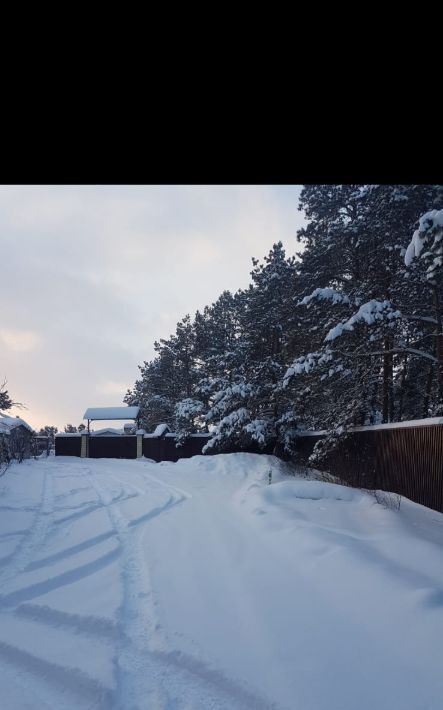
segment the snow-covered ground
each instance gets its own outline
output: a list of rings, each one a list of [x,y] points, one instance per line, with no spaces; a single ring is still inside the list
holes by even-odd
[[[54,457],[11,467],[0,481],[0,704],[2,710],[102,708],[132,710],[375,710],[439,710],[443,705],[443,516],[403,499],[400,511],[385,509],[370,495],[329,483],[285,476],[284,465],[272,457],[246,454],[230,454],[157,464],[146,461],[94,460]]]

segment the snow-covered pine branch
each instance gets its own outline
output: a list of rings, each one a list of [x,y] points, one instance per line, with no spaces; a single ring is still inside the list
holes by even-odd
[[[283,387],[287,387],[291,379],[295,376],[312,372],[317,367],[324,365],[332,360],[333,356],[333,350],[327,349],[324,351],[312,352],[297,358],[287,370],[283,379]]]
[[[200,430],[204,421],[205,406],[202,401],[192,398],[185,398],[177,403],[174,410],[175,420],[175,429],[177,436],[176,446],[178,447],[184,444],[186,440],[192,433]]]
[[[434,284],[443,264],[443,210],[438,210],[434,209],[423,214],[418,221],[418,227],[414,232],[411,241],[408,246],[404,258],[405,266],[410,266],[414,258],[422,258],[427,265],[426,278],[430,284]],[[426,246],[426,251],[423,251]]]
[[[327,287],[325,288],[316,288],[310,295],[306,296],[300,301],[297,304],[297,306],[305,305],[309,305],[313,300],[328,300],[335,304],[339,303],[346,304],[351,304],[350,297],[343,293],[339,292],[332,288]]]
[[[347,320],[338,324],[328,332],[325,338],[325,342],[332,341],[343,334],[343,331],[353,331],[355,323],[364,322],[369,325],[383,320],[390,321],[401,317],[400,311],[393,308],[389,300],[380,301],[372,298],[371,300],[361,305],[358,311]]]

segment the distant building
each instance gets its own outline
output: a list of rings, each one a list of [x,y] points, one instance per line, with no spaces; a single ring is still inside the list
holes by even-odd
[[[124,430],[116,428],[115,428],[108,427],[97,430],[90,431],[90,435],[93,436],[99,437],[108,436],[121,436],[124,434]]]
[[[29,458],[32,454],[32,443],[35,432],[24,420],[19,417],[13,417],[0,412],[0,460],[7,461],[14,459],[21,461],[25,458]]]

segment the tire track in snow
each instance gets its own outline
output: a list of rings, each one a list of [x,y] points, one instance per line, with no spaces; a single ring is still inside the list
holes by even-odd
[[[54,512],[75,511],[67,515],[54,521],[54,525],[58,526],[68,522],[71,522],[103,508],[100,502],[97,498],[92,501],[85,501],[77,505],[71,506],[59,506]],[[136,494],[125,495],[125,493],[122,489],[119,494],[112,499],[111,504],[124,501],[134,497]]]
[[[142,489],[134,484],[135,483],[128,483],[128,482],[121,479],[114,474],[108,474],[110,478],[114,479],[117,482],[124,485],[125,486],[129,485],[133,490],[137,492],[138,495],[142,495],[142,496],[146,495],[147,491]]]
[[[0,574],[0,588],[4,587],[7,583],[11,581],[19,574],[24,571],[34,558],[38,549],[42,547],[53,525],[53,513],[54,509],[53,496],[53,480],[46,467],[45,469],[40,504],[37,510],[32,523],[9,558],[7,566]]]
[[[241,684],[229,678],[222,672],[212,667],[200,660],[188,654],[177,650],[161,651],[151,651],[145,650],[137,655],[140,661],[146,661],[146,670],[150,669],[149,663],[162,668],[167,672],[170,681],[171,673],[181,674],[184,683],[189,684],[189,679],[214,689],[221,695],[225,704],[228,697],[235,706],[241,703],[241,707],[250,710],[270,710],[276,706],[269,703]],[[121,641],[123,636],[126,643],[130,646],[132,641],[116,623],[106,618],[89,615],[74,614],[57,610],[45,605],[23,603],[13,612],[17,617],[26,619],[57,629],[66,629],[90,638],[95,641],[99,640],[115,642]],[[201,706],[188,705],[199,710]],[[165,676],[163,672],[163,681]]]
[[[146,478],[157,484],[159,487],[167,489],[179,494],[186,499],[192,499],[192,494],[185,490],[177,487],[165,482],[157,477],[153,475],[143,471],[143,474],[138,473],[145,479]]]
[[[113,531],[107,531],[86,540],[85,541],[64,549],[40,559],[30,563],[27,568],[27,571],[31,571],[37,569],[50,565],[54,565],[60,561],[64,560],[85,550],[95,547],[113,536]]]
[[[110,691],[99,681],[74,668],[57,665],[4,642],[0,642],[0,657],[24,674],[24,682],[33,677],[49,696],[51,708],[61,706],[51,698],[60,690],[75,693],[79,701],[78,707],[89,707],[119,710],[222,710],[269,710],[276,707],[238,682],[200,660],[178,650],[172,649],[158,623],[155,601],[143,550],[143,539],[150,526],[142,524],[192,497],[189,493],[149,475],[141,475],[141,479],[149,478],[157,488],[171,493],[165,503],[132,520],[128,519],[119,508],[123,499],[105,488],[107,475],[83,467],[78,475],[88,479],[97,496],[99,509],[105,508],[112,527],[109,537],[115,536],[118,543],[117,550],[62,574],[3,596],[4,613],[12,613],[60,630],[68,630],[116,644],[115,674],[116,688]],[[97,572],[115,559],[121,559],[120,573],[124,590],[119,624],[94,616],[71,614],[28,602],[52,589],[60,588]],[[36,520],[37,528],[31,538],[27,535],[21,554],[13,569],[29,568],[29,555],[41,546],[52,528],[47,514],[52,512],[50,497],[44,488],[39,513],[45,512],[44,517]],[[99,543],[94,537],[85,542],[30,565],[39,568]],[[60,479],[73,478],[69,470],[66,475],[53,476]],[[46,486],[52,482],[45,478]],[[152,492],[151,487],[142,494]]]
[[[151,586],[142,550],[143,528],[130,527],[130,522],[120,510],[118,506],[111,506],[112,498],[109,492],[98,481],[98,474],[90,476],[90,481],[107,512],[112,527],[119,542],[121,553],[121,576],[123,591],[123,600],[120,612],[120,623],[122,634],[117,650],[115,662],[115,708],[129,707],[133,710],[145,708],[166,708],[167,699],[149,662],[147,668],[140,666],[141,660],[155,640],[160,641],[160,635],[155,610]],[[165,508],[160,508],[157,514],[161,513]]]
[[[42,682],[47,685],[50,693],[55,688],[65,695],[66,691],[81,701],[80,707],[85,707],[84,702],[88,703],[87,707],[105,710],[109,709],[109,703],[112,691],[97,680],[78,669],[64,666],[45,660],[15,646],[0,641],[0,657],[6,665],[38,678],[40,689]],[[45,700],[50,707],[63,707],[64,703],[54,702],[55,698],[51,697]]]
[[[278,706],[249,689],[247,685],[229,678],[223,673],[209,666],[202,661],[181,651],[171,649],[166,636],[158,623],[153,592],[149,577],[149,571],[143,551],[143,538],[148,527],[141,528],[136,535],[132,534],[133,523],[148,520],[192,497],[188,492],[147,475],[160,488],[178,493],[180,498],[169,498],[164,505],[154,509],[134,521],[129,521],[116,506],[110,506],[110,495],[95,478],[90,480],[106,508],[122,549],[122,562],[123,602],[120,615],[121,638],[115,662],[116,672],[116,687],[113,707],[117,710],[128,707],[132,710],[176,710],[187,708],[197,710],[208,708],[219,710],[278,710]]]
[[[6,608],[15,606],[25,601],[35,598],[83,579],[103,569],[119,558],[120,553],[120,549],[114,549],[91,561],[55,576],[19,589],[8,594],[0,595],[0,607]]]
[[[99,639],[117,641],[121,636],[121,631],[117,623],[107,618],[84,614],[76,614],[58,610],[46,605],[27,603],[23,603],[14,610],[14,615],[35,622],[57,629],[68,629],[73,631],[77,634],[82,634],[95,640]]]
[[[19,671],[21,685],[32,690],[37,702],[41,700],[53,709],[64,706],[64,700],[54,696],[54,691],[61,691],[63,695],[67,692],[77,698],[76,707],[108,708],[110,690],[97,680],[77,669],[62,666],[44,659],[18,647],[0,640],[0,658],[3,666],[15,674]],[[29,528],[24,531],[22,539],[10,557],[9,563],[0,578],[0,586],[4,588],[31,565],[38,550],[42,548],[49,535],[54,528],[53,516],[54,510],[54,493],[53,478],[49,467],[45,467],[39,506],[34,506],[35,516]],[[23,588],[0,597],[0,604],[6,613],[21,600],[32,598],[71,581],[64,573],[57,578]]]

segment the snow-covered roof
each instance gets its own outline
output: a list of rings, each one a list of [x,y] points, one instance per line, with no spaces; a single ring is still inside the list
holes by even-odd
[[[153,433],[155,437],[156,436],[160,436],[168,432],[170,432],[170,430],[169,426],[165,423],[159,423]]]
[[[115,428],[107,427],[109,428],[104,428],[90,432],[92,436],[117,436],[115,435],[121,436],[124,434],[124,430]]]
[[[153,432],[146,434],[145,433],[145,438],[157,438],[162,436],[170,432],[170,427],[165,423],[159,423]]]
[[[136,406],[126,407],[118,406],[120,407],[98,407],[88,408],[85,413],[83,418],[91,420],[113,420],[136,419],[138,416],[140,407]]]
[[[22,426],[28,430],[32,433],[33,429],[22,419],[19,417],[14,417],[8,416],[1,412],[0,413],[0,433],[4,434],[8,434],[14,429],[20,426]]]

